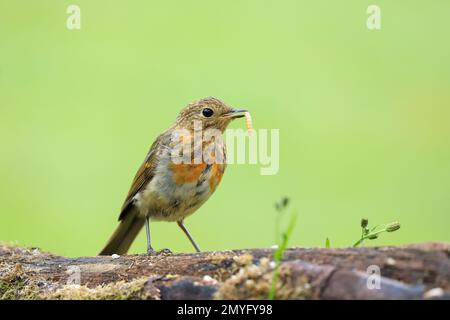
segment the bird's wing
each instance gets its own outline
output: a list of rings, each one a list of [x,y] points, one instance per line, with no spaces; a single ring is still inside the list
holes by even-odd
[[[147,184],[153,178],[154,174],[154,170],[156,166],[158,154],[157,155],[160,144],[159,138],[153,144],[150,149],[144,161],[137,172],[135,176],[125,201],[122,207],[121,212],[119,217],[119,221],[123,220],[133,203],[133,199]]]

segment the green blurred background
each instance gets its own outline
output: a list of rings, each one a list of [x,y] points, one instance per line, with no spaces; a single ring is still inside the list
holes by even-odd
[[[291,198],[291,210],[299,213],[291,246],[323,246],[327,236],[333,246],[349,246],[359,237],[359,218],[368,217],[371,224],[400,220],[403,229],[367,244],[399,244],[433,240],[450,240],[450,82],[449,1],[375,1],[382,11],[382,30],[368,31],[366,9],[374,1],[210,1],[122,1],[0,0],[0,240],[34,246],[68,256],[97,254],[116,226],[119,210],[135,173],[155,137],[170,125],[182,107],[193,100],[207,96],[216,96],[230,104],[251,110],[255,128],[280,128],[280,170],[276,176],[261,176],[256,165],[230,165],[218,191],[196,214],[187,219],[187,225],[202,248],[208,250],[271,246],[274,242],[275,209],[272,204],[285,194]],[[155,248],[170,248],[174,251],[193,251],[190,244],[175,224],[160,222],[152,225]],[[81,7],[81,30],[68,31],[66,8],[71,3]],[[145,252],[145,238],[142,232],[130,251]],[[235,121],[232,128],[245,128],[245,121]]]

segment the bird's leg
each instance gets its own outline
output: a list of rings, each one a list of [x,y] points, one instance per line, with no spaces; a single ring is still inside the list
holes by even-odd
[[[150,255],[154,252],[154,250],[151,245],[150,233],[149,222],[149,217],[146,217],[145,223],[146,227],[147,245],[147,254]]]
[[[184,225],[183,220],[179,220],[181,221],[177,221],[178,226],[181,228],[188,238],[196,250],[197,252],[201,252],[200,248],[198,246],[192,237],[189,232]]]

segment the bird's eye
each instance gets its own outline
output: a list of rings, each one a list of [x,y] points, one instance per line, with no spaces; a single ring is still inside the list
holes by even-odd
[[[208,108],[204,108],[202,111],[203,116],[206,117],[211,117],[213,115],[214,111],[212,109]]]

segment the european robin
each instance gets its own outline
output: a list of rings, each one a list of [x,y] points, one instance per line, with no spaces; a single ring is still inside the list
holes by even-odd
[[[186,235],[196,250],[200,253],[200,249],[186,228],[183,222],[185,218],[195,212],[212,194],[220,182],[226,167],[226,147],[223,141],[222,134],[230,122],[245,115],[246,110],[233,109],[218,99],[210,97],[192,103],[182,109],[175,122],[156,139],[135,176],[128,194],[122,207],[119,219],[119,225],[99,255],[125,254],[143,226],[146,225],[147,245],[147,251],[150,255],[153,250],[150,239],[150,221],[169,221],[176,222]],[[213,134],[205,134],[209,131]]]

